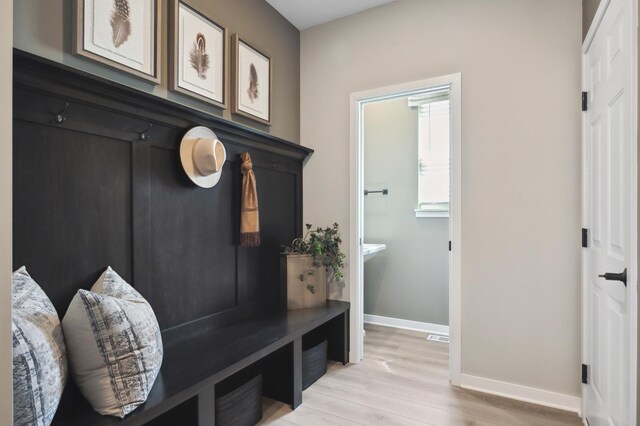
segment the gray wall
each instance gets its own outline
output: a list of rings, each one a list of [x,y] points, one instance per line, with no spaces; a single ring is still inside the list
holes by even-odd
[[[449,231],[447,218],[415,218],[415,212],[418,190],[417,158],[418,154],[418,114],[416,109],[409,108],[405,98],[366,105],[364,111],[364,177],[365,189],[389,188],[390,192],[385,196],[375,194],[365,197],[364,216],[364,243],[385,243],[388,248],[364,264],[364,313],[374,315],[444,325],[448,325],[448,245]]]
[[[10,285],[12,268],[12,95],[12,1],[0,1],[0,33],[0,75],[4,77],[0,79],[0,207],[0,262],[0,425],[11,425],[13,421],[12,412],[12,354],[11,331],[11,289]]]
[[[581,89],[581,0],[399,0],[380,7],[301,32],[301,142],[317,151],[304,169],[304,221],[310,223],[341,223],[345,253],[351,250],[350,195],[350,123],[349,96],[353,93],[460,72],[462,76],[462,337],[462,373],[576,396],[580,395],[580,248],[575,242],[580,240],[580,112],[574,100]],[[353,289],[348,281],[343,295],[350,298]]]
[[[299,31],[263,0],[192,0],[188,3],[228,29],[229,35],[237,33],[250,43],[270,56],[273,61],[272,113],[273,124],[270,128],[248,119],[230,114],[229,109],[223,111],[218,108],[182,95],[168,92],[167,41],[168,34],[166,22],[169,2],[160,2],[163,6],[162,40],[165,47],[162,52],[162,81],[159,86],[155,86],[121,72],[71,55],[71,34],[72,0],[50,0],[44,1],[23,0],[14,2],[14,46],[18,48],[101,76],[219,116],[254,127],[290,141],[299,143]],[[230,95],[230,78],[226,78],[227,94]],[[226,75],[230,76],[228,66]]]
[[[583,41],[588,31],[597,9],[600,3],[600,0],[582,0],[582,36]]]

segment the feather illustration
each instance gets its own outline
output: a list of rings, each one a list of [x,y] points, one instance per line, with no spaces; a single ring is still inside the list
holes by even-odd
[[[110,22],[112,30],[112,38],[114,46],[118,48],[127,41],[131,34],[130,9],[129,0],[114,0],[113,6],[113,10],[111,14]]]
[[[210,64],[209,56],[206,51],[206,38],[202,33],[198,33],[195,41],[189,55],[191,65],[196,71],[199,78],[204,79],[208,78],[206,74],[209,68],[209,62]]]
[[[258,81],[258,76],[257,71],[253,63],[251,62],[249,72],[249,88],[247,89],[247,93],[252,104],[259,98]]]

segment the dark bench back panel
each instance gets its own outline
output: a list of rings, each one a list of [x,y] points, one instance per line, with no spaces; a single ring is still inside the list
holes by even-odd
[[[251,315],[285,308],[284,294],[279,281],[279,246],[292,240],[301,230],[302,163],[310,150],[194,110],[16,51],[14,93],[14,267],[25,265],[45,290],[62,316],[78,288],[89,288],[108,264],[138,289],[151,303],[168,340],[184,338],[182,324],[197,322],[205,329],[225,325]],[[203,189],[191,183],[180,165],[179,146],[182,135],[196,124],[212,128],[225,145],[228,155],[220,182],[212,189]],[[262,246],[254,249],[238,247],[241,180],[239,154],[247,150],[252,154],[258,185]],[[64,124],[53,123],[54,115],[68,102]],[[149,142],[140,141],[137,134],[152,122]]]
[[[17,120],[14,124],[14,200],[13,259],[16,268],[26,264],[28,270],[43,286],[59,312],[63,314],[78,287],[89,288],[106,265],[111,265],[126,279],[131,279],[133,267],[131,245],[132,202],[131,195],[131,149],[129,143],[93,135],[84,135],[79,139],[76,132]]]
[[[239,177],[234,174],[238,169],[234,163],[226,162],[220,182],[212,189],[197,188],[181,170],[179,155],[177,151],[151,147],[150,205],[150,230],[149,237],[150,279],[140,286],[153,306],[174,306],[163,315],[162,326],[169,327],[195,320],[213,312],[218,312],[238,307],[236,271],[237,260],[235,241],[237,216],[239,210],[236,205],[236,193],[240,188]]]

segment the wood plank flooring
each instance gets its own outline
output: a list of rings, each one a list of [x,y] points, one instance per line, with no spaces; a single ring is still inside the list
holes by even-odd
[[[305,426],[326,425],[446,425],[510,426],[527,425],[554,426],[563,425],[582,425],[576,414],[462,389],[448,384],[448,344],[428,341],[424,333],[367,325],[365,341],[365,357],[361,363],[346,366],[336,363],[330,363],[328,373],[303,393],[303,404],[294,411],[287,405],[267,398],[263,399],[264,416],[261,425]]]

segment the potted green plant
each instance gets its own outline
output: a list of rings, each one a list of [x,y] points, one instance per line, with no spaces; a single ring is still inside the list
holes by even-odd
[[[335,281],[340,289],[343,285],[343,273],[345,254],[339,249],[342,242],[339,233],[339,225],[335,223],[330,227],[312,229],[312,224],[306,224],[306,231],[304,236],[293,240],[290,246],[283,246],[281,267],[287,282],[287,301],[288,309],[297,309],[320,306],[326,303],[328,281]]]

